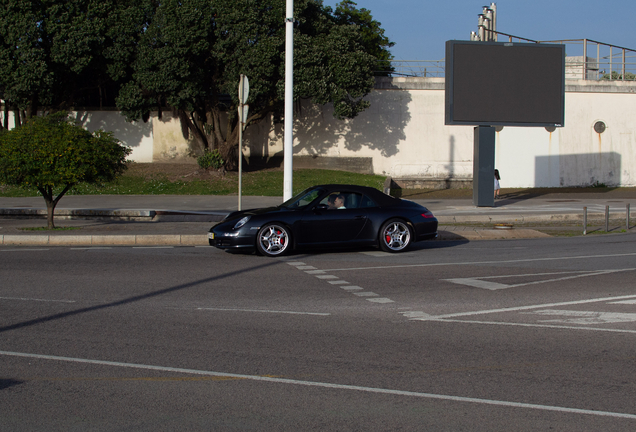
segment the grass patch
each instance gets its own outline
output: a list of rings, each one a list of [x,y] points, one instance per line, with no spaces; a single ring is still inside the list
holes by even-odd
[[[24,228],[19,228],[20,230],[27,231],[62,231],[77,230],[82,228],[80,227],[55,227],[54,229],[50,230],[46,227],[28,227]]]
[[[208,172],[191,166],[192,173],[186,173],[181,165],[179,174],[176,174],[176,168],[170,168],[170,164],[159,164],[151,171],[145,166],[142,173],[139,169],[130,169],[115,182],[101,185],[91,185],[81,184],[74,187],[66,195],[238,195],[238,173],[230,172],[223,175],[217,172]],[[353,184],[372,187],[381,190],[386,177],[339,171],[316,169],[301,169],[293,172],[293,190],[295,194],[313,185],[334,183],[343,184]],[[242,173],[242,194],[248,196],[282,196],[284,176],[283,170],[263,170]],[[41,196],[34,187],[17,187],[2,185],[0,189],[0,197],[26,197]]]

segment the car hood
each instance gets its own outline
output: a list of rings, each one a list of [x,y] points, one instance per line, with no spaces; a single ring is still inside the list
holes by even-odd
[[[224,218],[223,222],[225,222],[239,219],[246,216],[251,216],[267,214],[291,211],[288,208],[279,206],[274,207],[260,208],[255,209],[251,209],[239,211],[235,211],[230,213]]]

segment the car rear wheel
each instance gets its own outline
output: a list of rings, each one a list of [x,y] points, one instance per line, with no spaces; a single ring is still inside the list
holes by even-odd
[[[407,223],[398,219],[393,219],[386,222],[381,228],[379,236],[379,242],[381,249],[387,252],[399,252],[405,250],[410,244],[412,240],[412,234],[411,229]]]
[[[271,257],[284,255],[290,248],[291,236],[288,229],[281,225],[277,224],[267,224],[260,229],[257,236],[257,249],[260,254]]]

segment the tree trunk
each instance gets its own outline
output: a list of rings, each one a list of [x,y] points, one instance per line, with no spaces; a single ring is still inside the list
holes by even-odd
[[[54,212],[57,205],[59,201],[65,194],[74,184],[67,184],[63,190],[57,197],[53,198],[53,189],[51,186],[41,187],[37,187],[44,199],[47,207],[47,229],[51,230],[55,230],[54,219]]]
[[[202,131],[200,127],[198,126],[194,117],[194,113],[189,114],[183,110],[178,110],[178,114],[183,132],[188,132],[183,134],[186,139],[192,137],[197,147],[194,151],[194,155],[202,155],[208,147],[208,143],[206,135]]]
[[[54,221],[54,211],[57,203],[55,201],[49,200],[45,198],[45,200],[47,208],[47,229],[52,230],[56,229],[55,228]]]

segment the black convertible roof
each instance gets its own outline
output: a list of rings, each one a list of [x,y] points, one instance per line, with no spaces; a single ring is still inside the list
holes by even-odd
[[[379,206],[386,206],[395,205],[402,201],[401,199],[390,196],[374,188],[365,186],[341,184],[327,184],[325,185],[318,185],[314,188],[322,188],[332,192],[341,192],[343,191],[358,192],[366,195],[373,199]]]

